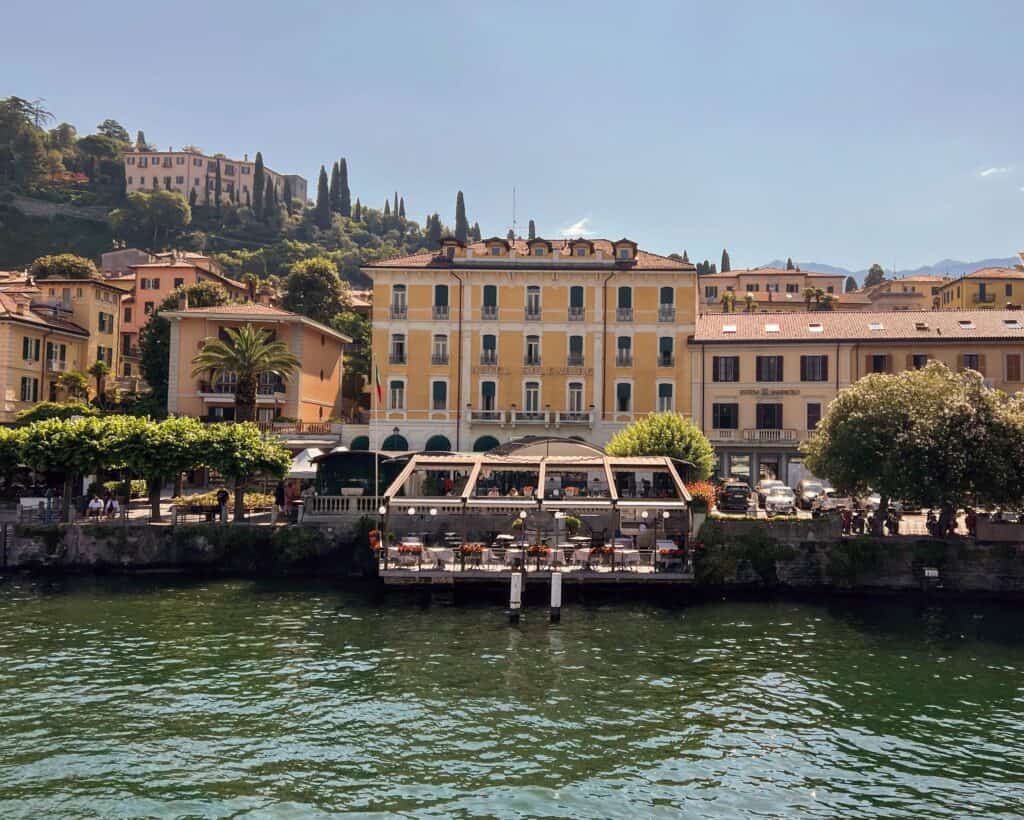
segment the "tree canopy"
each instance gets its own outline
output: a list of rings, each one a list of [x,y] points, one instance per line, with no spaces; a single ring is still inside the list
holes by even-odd
[[[156,189],[151,191],[136,191],[129,194],[125,205],[111,211],[108,218],[114,235],[131,243],[148,247],[158,247],[188,226],[192,220],[192,211],[188,200],[177,191]]]
[[[292,266],[285,283],[285,294],[282,304],[284,308],[303,315],[323,323],[328,323],[349,304],[348,286],[340,279],[336,265],[329,259],[322,257],[298,261]]]
[[[35,260],[28,268],[29,275],[36,280],[41,280],[49,278],[59,278],[82,279],[99,278],[99,271],[91,260],[69,253],[44,256]]]
[[[885,277],[884,269],[877,263],[873,263],[866,275],[863,283],[865,288],[877,285],[884,281]]]
[[[635,421],[612,437],[605,449],[607,454],[613,456],[666,456],[687,461],[693,464],[692,474],[686,480],[702,480],[710,476],[714,463],[714,454],[710,442],[692,421],[676,413],[663,412],[651,414]]]

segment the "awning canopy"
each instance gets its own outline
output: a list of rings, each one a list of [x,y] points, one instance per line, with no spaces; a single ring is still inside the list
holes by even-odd
[[[298,453],[293,459],[292,464],[287,477],[293,479],[314,479],[316,476],[316,465],[312,462],[316,458],[324,454],[320,448],[307,448]]]

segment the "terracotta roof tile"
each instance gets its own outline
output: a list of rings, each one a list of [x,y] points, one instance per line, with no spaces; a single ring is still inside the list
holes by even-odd
[[[810,278],[845,278],[847,274],[837,273],[830,273],[802,270],[791,270],[765,267],[767,268],[743,269],[736,269],[724,272],[719,271],[713,274],[707,274],[700,277],[701,281],[708,279],[734,278],[740,276],[804,276]]]
[[[234,303],[217,306],[205,307],[190,307],[183,311],[179,310],[173,312],[179,313],[198,314],[221,314],[267,316],[295,316],[299,315],[280,308],[254,303],[247,303],[243,304]]]
[[[1012,279],[1024,279],[1024,271],[1016,268],[982,268],[965,275],[963,278]]]

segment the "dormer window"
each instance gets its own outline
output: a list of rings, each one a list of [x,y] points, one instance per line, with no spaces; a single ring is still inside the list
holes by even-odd
[[[490,256],[500,256],[501,250],[499,246],[495,245],[490,247]]]
[[[823,325],[820,323],[808,323],[808,332],[813,333],[823,333]]]
[[[545,248],[542,246],[535,246],[533,249],[533,256],[544,256],[545,252]]]
[[[455,246],[448,246],[446,249],[446,255],[448,259],[453,259],[455,256]]]
[[[961,329],[974,329],[975,325],[973,321],[969,320],[959,320],[958,324]]]
[[[582,247],[575,248],[575,256],[582,257],[586,255],[586,248]]]
[[[631,253],[628,248],[621,248],[618,255],[619,259],[631,259]]]

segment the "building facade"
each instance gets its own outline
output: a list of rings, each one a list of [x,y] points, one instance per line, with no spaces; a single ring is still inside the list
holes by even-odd
[[[48,278],[35,283],[39,293],[32,304],[37,307],[76,325],[87,332],[90,344],[89,350],[82,367],[71,367],[85,372],[96,360],[102,360],[110,367],[111,381],[123,371],[119,343],[121,327],[121,301],[125,292],[107,279],[68,279]]]
[[[271,422],[280,417],[305,422],[326,422],[340,415],[342,395],[343,351],[349,337],[305,317],[278,308],[257,304],[234,304],[205,308],[189,308],[184,303],[179,309],[161,313],[171,324],[168,411],[173,414],[228,421],[235,419],[234,381],[230,376],[213,382],[192,376],[193,360],[208,338],[224,338],[224,330],[250,324],[271,332],[271,339],[284,342],[301,363],[301,367],[288,381],[269,376],[260,380],[257,398],[257,422]]]
[[[990,386],[1012,393],[1023,389],[1024,313],[1017,311],[940,311],[923,314],[911,312],[707,315],[699,318],[696,332],[690,342],[693,418],[714,445],[718,458],[717,473],[756,483],[760,478],[779,478],[793,485],[804,475],[799,446],[811,434],[837,392],[870,372],[896,373],[938,360],[955,369],[969,368],[980,372]]]
[[[699,287],[700,309],[702,313],[723,312],[722,298],[727,293],[733,294],[736,308],[741,310],[748,294],[752,296],[761,311],[808,310],[804,292],[809,288],[819,288],[825,293],[838,297],[843,293],[846,276],[842,274],[831,274],[806,271],[769,268],[758,268],[715,273],[699,277],[698,283]]]
[[[426,253],[367,265],[363,271],[373,279],[373,372],[376,376],[371,417],[371,447],[394,450],[483,450],[528,434],[572,436],[600,444],[635,418],[657,409],[689,413],[690,360],[685,354],[685,339],[693,333],[697,311],[696,272],[692,265],[640,250],[630,240],[508,240],[495,238],[467,245],[447,238],[438,253]]]
[[[124,154],[124,166],[127,192],[145,191],[162,188],[179,192],[188,199],[192,194],[200,205],[215,202],[217,171],[219,166],[221,183],[221,201],[251,204],[255,163],[246,156],[240,161],[220,156],[209,156],[189,151],[148,151],[130,150]],[[284,175],[265,167],[266,180],[273,185],[279,200],[283,201],[286,178],[291,189],[292,198],[305,204],[307,197],[307,181],[301,176],[292,174]]]
[[[1019,306],[1024,302],[1024,268],[984,268],[946,282],[939,289],[937,295],[939,309],[948,310],[973,309],[1005,309],[1008,305]]]

